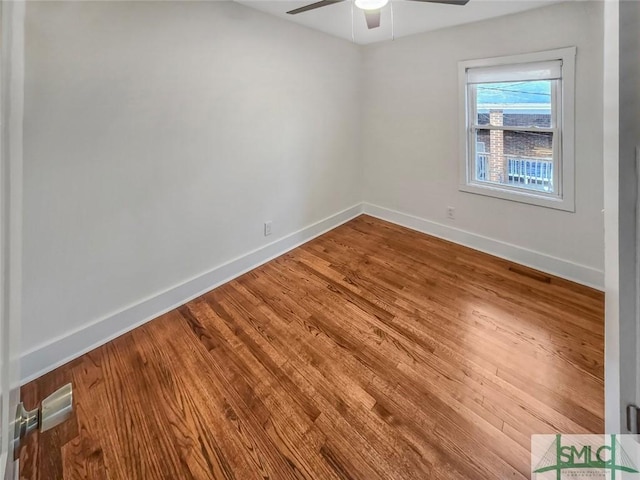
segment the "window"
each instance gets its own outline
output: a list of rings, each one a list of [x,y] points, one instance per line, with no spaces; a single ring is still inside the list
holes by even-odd
[[[574,76],[576,48],[567,48],[546,52],[461,62],[459,66],[463,131],[461,143],[460,190],[569,211],[574,211]]]

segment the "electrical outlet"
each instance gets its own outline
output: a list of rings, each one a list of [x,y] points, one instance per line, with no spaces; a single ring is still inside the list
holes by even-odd
[[[271,235],[272,231],[272,222],[270,221],[264,223],[264,236],[268,236]]]
[[[447,208],[447,218],[451,219],[455,219],[455,207],[449,206]]]

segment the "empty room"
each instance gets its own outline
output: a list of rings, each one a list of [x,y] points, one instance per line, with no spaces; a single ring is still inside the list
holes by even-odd
[[[0,84],[0,180],[2,301],[0,321],[1,445],[0,478],[38,480],[105,479],[319,479],[640,479],[640,402],[638,320],[637,148],[640,143],[640,2],[628,0],[464,0],[6,1],[2,1]]]

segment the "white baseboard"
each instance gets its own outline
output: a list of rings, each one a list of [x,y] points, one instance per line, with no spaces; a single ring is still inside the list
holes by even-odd
[[[604,275],[602,271],[462,230],[371,204],[366,203],[356,205],[217,267],[210,271],[106,317],[49,341],[22,354],[20,361],[22,385],[139,326],[263,264],[356,217],[362,213],[424,233],[463,245],[601,290],[604,284]]]
[[[566,279],[603,291],[604,287],[604,272],[596,269],[497,240],[407,214],[364,202],[364,213],[371,216],[408,228],[453,242],[533,268]]]
[[[158,294],[143,300],[118,312],[60,336],[21,355],[20,364],[22,385],[139,326],[263,264],[360,215],[363,210],[362,204],[358,204],[219,266],[208,272]]]

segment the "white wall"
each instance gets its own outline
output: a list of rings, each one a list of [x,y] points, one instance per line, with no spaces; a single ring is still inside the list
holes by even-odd
[[[368,46],[364,51],[365,92],[363,113],[363,156],[365,177],[364,198],[369,203],[418,217],[436,225],[423,224],[425,228],[456,240],[466,238],[470,244],[479,243],[477,235],[518,247],[514,248],[496,244],[494,250],[511,253],[515,259],[553,272],[555,263],[563,263],[556,273],[574,272],[601,286],[603,281],[603,200],[602,129],[603,2],[571,2],[448,29],[413,36],[390,42]],[[523,53],[577,45],[576,127],[576,213],[570,213],[461,192],[458,188],[459,130],[457,61]],[[455,206],[456,220],[447,220],[446,206]],[[473,234],[467,235],[436,224],[443,224]],[[481,238],[485,250],[492,250],[491,242]]]
[[[24,249],[24,314],[22,351],[39,355],[43,347],[246,253],[360,202],[359,127],[360,47],[229,2],[28,2],[26,22]],[[263,221],[273,220],[273,236],[263,237]]]

